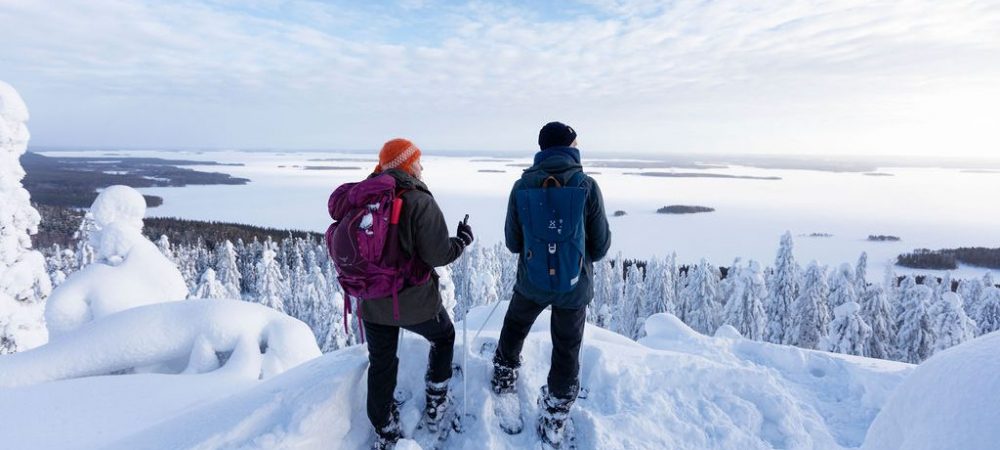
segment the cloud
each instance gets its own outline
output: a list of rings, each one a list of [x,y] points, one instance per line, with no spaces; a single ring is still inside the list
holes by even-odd
[[[355,146],[396,130],[411,130],[443,148],[516,148],[525,140],[498,135],[484,143],[454,129],[536,128],[535,122],[559,115],[593,126],[593,146],[637,146],[668,133],[685,150],[728,151],[801,151],[896,151],[891,145],[942,145],[952,133],[974,134],[970,147],[996,147],[997,139],[974,118],[1000,100],[1000,8],[995,2],[869,1],[708,2],[591,0],[553,5],[547,2],[459,3],[404,0],[399,2],[227,1],[203,2],[0,0],[0,75],[28,88],[41,106],[53,110],[62,98],[73,103],[57,114],[34,110],[43,141],[64,143],[92,139],[53,121],[89,111],[95,123],[110,118],[134,128],[104,141],[149,146],[148,136],[169,135],[147,124],[160,120],[184,125],[185,129],[162,144],[197,146],[207,142],[236,146]],[[935,129],[942,116],[936,108],[964,109],[970,120],[948,120],[947,129]],[[336,120],[318,130],[316,115]],[[269,121],[281,130],[264,134],[261,124]],[[97,113],[86,104],[105,104]],[[164,105],[161,112],[150,111],[149,105]]]

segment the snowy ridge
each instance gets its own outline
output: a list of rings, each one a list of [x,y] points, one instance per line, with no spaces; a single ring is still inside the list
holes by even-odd
[[[861,446],[868,426],[891,391],[913,368],[906,364],[824,353],[733,338],[711,338],[697,334],[674,317],[662,313],[646,321],[647,336],[639,343],[589,324],[582,351],[582,384],[590,391],[587,398],[579,400],[573,412],[579,449],[647,448],[701,449],[706,448],[851,448]],[[12,438],[27,447],[47,447],[50,439],[92,443],[84,448],[134,449],[141,448],[201,449],[244,448],[361,449],[369,445],[373,435],[364,410],[367,355],[362,347],[355,346],[316,358],[284,373],[244,389],[228,388],[232,395],[216,393],[207,401],[183,390],[176,393],[161,417],[122,431],[130,421],[79,419],[59,437],[37,434],[30,440],[13,432]],[[474,352],[469,358],[469,406],[475,419],[466,420],[464,434],[452,434],[446,448],[531,448],[537,440],[530,426],[521,435],[508,436],[497,428],[488,380],[490,370],[489,357]],[[542,314],[525,343],[520,395],[526,420],[531,426],[537,414],[535,398],[546,377],[551,348],[548,336],[548,313]],[[406,431],[413,432],[420,414],[427,345],[421,338],[406,333],[400,352],[400,390],[413,396],[400,409]],[[117,406],[145,402],[144,409],[160,410],[155,401],[123,396],[110,380],[128,381],[133,375],[64,381],[26,388],[57,390],[67,383],[87,385],[90,392],[105,390],[106,414],[114,415]],[[498,337],[504,304],[469,348],[477,349]],[[489,313],[488,307],[479,307],[468,313],[470,338]],[[146,380],[150,388],[188,375]],[[198,385],[211,382],[212,372],[190,379]],[[462,359],[462,337],[459,330],[456,363]],[[463,395],[460,382],[453,384],[459,405]],[[0,411],[9,411],[13,406],[0,399]]]

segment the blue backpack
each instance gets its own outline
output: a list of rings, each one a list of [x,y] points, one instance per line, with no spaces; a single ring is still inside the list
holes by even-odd
[[[529,283],[542,290],[553,293],[567,293],[573,290],[579,280],[584,263],[585,241],[584,211],[588,190],[581,186],[586,176],[578,170],[563,187],[554,176],[546,177],[541,187],[520,189],[516,193],[516,204],[523,235],[523,256]]]

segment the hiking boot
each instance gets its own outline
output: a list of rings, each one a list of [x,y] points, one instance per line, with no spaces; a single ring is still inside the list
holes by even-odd
[[[436,383],[429,381],[426,382],[426,397],[424,419],[425,423],[429,431],[436,432],[448,409],[451,403],[451,399],[448,395],[448,380]]]
[[[575,399],[570,398],[560,398],[552,395],[549,391],[547,386],[543,386],[537,403],[539,411],[538,433],[543,443],[547,444],[550,448],[558,449],[563,444],[566,433],[566,427],[570,410]]]
[[[376,438],[372,448],[375,450],[390,450],[395,448],[396,444],[401,437],[401,430],[399,412],[394,402],[391,407],[389,422],[382,427],[376,427]]]
[[[493,360],[493,373],[491,379],[491,386],[494,393],[498,395],[503,394],[512,394],[516,393],[516,384],[518,376],[517,368],[504,364],[499,357],[495,356]]]

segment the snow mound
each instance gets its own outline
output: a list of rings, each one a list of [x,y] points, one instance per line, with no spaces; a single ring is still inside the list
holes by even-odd
[[[997,409],[1000,404],[1000,354],[1000,332],[994,332],[936,354],[922,364],[898,387],[872,425],[864,448],[875,450],[912,449],[944,449],[981,450],[995,449],[1000,441],[1000,429],[997,425]]]
[[[140,230],[142,229],[146,206],[145,200],[141,194],[131,187],[120,185],[114,185],[103,190],[95,200],[90,209],[99,229],[115,223],[122,224]]]
[[[198,300],[157,304],[134,308],[90,322],[41,347],[0,358],[0,387],[14,387],[89,376],[130,373],[204,373],[219,369],[239,378],[255,380],[270,378],[321,354],[309,327],[298,320],[257,304],[234,300]]]
[[[188,289],[180,272],[175,265],[160,252],[156,245],[144,237],[141,232],[145,204],[142,195],[128,186],[113,186],[104,190],[96,199],[92,207],[96,228],[89,237],[95,250],[96,262],[68,277],[50,296],[45,309],[45,319],[51,339],[57,339],[88,322],[137,306],[183,300],[187,297]]]
[[[891,391],[911,369],[909,365],[777,346],[741,339],[718,339],[699,335],[670,315],[655,315],[646,322],[647,337],[640,344],[589,324],[582,349],[581,381],[588,394],[577,402],[572,413],[580,449],[669,448],[676,449],[855,448],[860,446],[871,421]],[[319,357],[257,386],[166,417],[153,426],[131,429],[131,435],[119,440],[105,440],[106,448],[260,449],[283,448],[312,449],[369,447],[373,436],[365,411],[367,353],[363,347],[355,346]],[[551,352],[548,312],[542,313],[525,343],[518,391],[528,427],[521,435],[508,436],[499,429],[489,384],[491,355],[478,350],[498,338],[506,301],[487,323],[479,339],[469,344],[467,393],[458,378],[451,386],[459,406],[467,396],[469,408],[464,433],[451,435],[445,449],[483,448],[508,449],[533,448],[538,443],[531,426],[537,418],[535,399],[546,378]],[[400,408],[405,432],[426,449],[429,437],[415,430],[421,414],[427,341],[405,332],[400,349],[399,397],[407,399]],[[470,340],[489,313],[490,306],[471,310],[467,319]],[[463,361],[462,324],[458,324],[456,363]],[[112,425],[87,424],[97,428],[81,431],[91,436]],[[130,400],[111,395],[109,406]],[[14,441],[40,446],[47,442]]]

